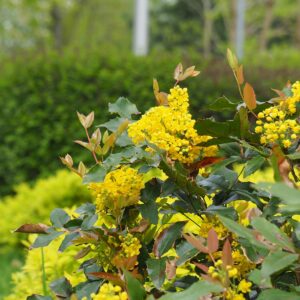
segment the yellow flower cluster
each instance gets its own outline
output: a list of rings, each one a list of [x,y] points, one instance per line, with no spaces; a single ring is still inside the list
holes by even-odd
[[[281,100],[277,106],[271,107],[266,109],[258,114],[258,119],[256,122],[255,132],[261,135],[260,140],[261,144],[273,144],[278,143],[285,148],[289,148],[295,140],[299,138],[300,126],[298,122],[294,119],[286,119],[288,115],[293,115],[296,111],[296,105],[300,100],[300,83],[297,81],[292,87],[293,96],[289,97],[285,100]]]
[[[128,300],[128,296],[126,292],[122,290],[122,289],[120,286],[111,284],[112,283],[104,283],[100,288],[98,294],[93,294],[92,296],[92,300]]]
[[[144,187],[143,175],[138,173],[138,171],[134,169],[127,166],[123,166],[118,169],[112,171],[106,175],[104,181],[100,183],[94,183],[90,184],[90,189],[94,191],[96,195],[96,204],[97,210],[101,213],[109,213],[116,217],[120,216],[122,209],[128,206],[132,205],[137,204],[140,199],[140,192]]]
[[[228,278],[230,281],[230,287],[226,289],[225,298],[229,300],[244,300],[246,299],[243,294],[248,294],[251,290],[252,283],[247,281],[243,279],[236,285],[236,280],[241,277],[241,272],[238,266],[232,266],[230,265],[224,266],[223,261],[220,259],[214,263],[214,266],[210,266],[208,270],[208,274],[214,279],[219,281],[222,285],[227,286],[228,284]]]
[[[209,229],[214,229],[217,234],[219,239],[221,240],[225,239],[228,235],[229,233],[227,228],[222,224],[217,216],[210,216],[208,217],[204,215],[203,217],[202,215],[202,222],[200,225],[201,227],[199,231],[199,235],[202,237],[207,238],[208,236],[208,232],[211,230]]]
[[[121,256],[127,258],[139,255],[141,246],[141,244],[139,240],[131,234],[130,233],[125,236],[126,237],[120,236],[120,240],[122,241],[121,246]]]
[[[300,101],[300,82],[298,81],[296,81],[292,86],[292,96],[291,96],[284,100],[280,101],[280,106],[287,114],[291,115],[297,112],[297,103],[299,103]]]
[[[138,256],[140,252],[141,244],[138,238],[134,237],[130,232],[125,236],[109,236],[105,241],[105,238],[99,241],[96,249],[97,251],[97,260],[98,264],[102,266],[105,271],[110,269],[114,269],[122,260],[136,256]]]
[[[168,95],[168,99],[169,107],[161,106],[152,108],[144,114],[140,120],[130,125],[128,129],[128,134],[135,144],[138,144],[147,140],[168,153],[169,157],[173,160],[177,160],[183,163],[192,163],[200,156],[204,157],[216,155],[217,146],[201,147],[200,144],[207,141],[212,138],[209,136],[200,136],[194,127],[195,123],[188,111],[189,103],[189,99],[187,89],[176,86],[170,90],[170,95]]]

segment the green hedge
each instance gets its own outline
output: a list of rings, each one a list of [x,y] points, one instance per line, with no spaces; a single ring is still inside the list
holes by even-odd
[[[61,166],[57,157],[69,152],[79,159],[79,146],[72,144],[72,140],[80,138],[83,134],[76,116],[76,110],[86,114],[91,110],[103,111],[103,115],[96,115],[96,123],[100,123],[106,118],[107,104],[120,96],[129,97],[131,101],[135,102],[140,110],[144,110],[154,103],[152,88],[152,77],[158,78],[162,90],[167,90],[173,83],[171,75],[175,66],[180,60],[179,55],[168,55],[158,53],[145,58],[128,57],[95,54],[87,56],[63,55],[47,55],[35,57],[30,56],[17,60],[6,62],[0,73],[0,103],[1,107],[0,124],[0,194],[11,193],[13,185],[20,182],[33,180],[39,176],[46,176]],[[200,59],[195,58],[183,59],[185,65],[194,64],[200,67],[202,73],[198,78],[190,79],[186,84],[191,87],[191,102],[193,112],[198,111],[223,94],[232,97],[238,97],[231,72],[224,59],[204,64]],[[281,87],[288,79],[293,80],[300,78],[300,71],[292,69],[279,69],[258,68],[252,69],[248,66],[247,78],[255,87],[260,100],[271,97],[272,93],[265,94],[266,87]],[[207,111],[203,109],[203,114],[208,115]]]

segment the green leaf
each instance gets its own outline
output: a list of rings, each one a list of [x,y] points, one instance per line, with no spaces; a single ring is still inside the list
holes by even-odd
[[[295,300],[299,300],[300,298],[300,294],[288,292],[277,289],[267,289],[269,290],[262,291],[257,300]]]
[[[34,242],[31,247],[34,248],[43,247],[47,246],[50,242],[64,233],[65,232],[60,232],[54,231],[47,234],[39,235]]]
[[[139,114],[139,112],[137,109],[136,105],[132,103],[127,99],[123,97],[121,97],[114,103],[109,103],[109,112],[118,114],[122,117],[128,118],[130,119],[132,114]]]
[[[66,235],[59,248],[60,253],[61,252],[65,250],[69,245],[71,245],[73,240],[80,236],[79,232],[74,232],[72,233],[71,233],[67,235]]]
[[[224,216],[225,217],[233,220],[237,220],[238,215],[237,214],[236,210],[232,207],[228,207],[220,206],[211,205],[207,208],[206,212],[208,212],[212,214],[220,216]]]
[[[38,295],[34,294],[34,295],[29,296],[25,299],[28,300],[52,300],[50,296],[46,296]]]
[[[296,152],[288,155],[286,155],[289,159],[294,160],[299,160],[300,158],[300,152]]]
[[[146,295],[146,292],[142,284],[136,279],[131,275],[131,273],[126,270],[124,270],[125,279],[127,288],[127,290],[130,300],[141,300],[145,299]]]
[[[272,167],[274,174],[274,180],[277,182],[283,181],[282,180],[280,173],[278,159],[275,154],[274,152],[270,157],[270,163]]]
[[[197,130],[198,134],[209,135],[213,137],[223,137],[227,138],[230,136],[234,136],[239,137],[240,135],[239,129],[240,125],[240,123],[238,119],[232,120],[234,121],[218,122],[211,119],[198,119],[195,126]]]
[[[274,252],[269,254],[264,260],[262,265],[261,272],[263,277],[267,277],[284,269],[291,265],[294,262],[298,259],[298,254],[293,254],[279,250],[279,251]]]
[[[206,281],[198,281],[185,290],[181,292],[172,293],[168,293],[158,299],[163,300],[197,300],[201,297],[203,297],[210,294],[211,293],[218,293],[222,291],[223,289],[219,284]]]
[[[157,257],[160,257],[171,248],[173,244],[181,234],[182,229],[186,223],[187,222],[178,222],[163,230],[156,239],[154,243],[153,250],[153,251]]]
[[[253,231],[243,226],[236,222],[224,217],[220,216],[220,219],[225,226],[226,227],[232,232],[241,237],[246,239],[253,245],[259,248],[266,249],[267,249],[267,246],[260,242],[256,239],[255,238]]]
[[[126,119],[127,118],[117,117],[112,119],[102,124],[96,126],[96,127],[105,128],[112,132],[116,132],[120,125],[123,124]]]
[[[164,282],[166,273],[166,258],[154,259],[150,258],[146,261],[148,273],[154,285],[157,289],[161,289],[160,288]]]
[[[156,203],[151,201],[150,201],[143,204],[138,207],[140,211],[143,218],[149,220],[151,224],[157,224],[158,222],[158,208]]]
[[[271,223],[264,218],[262,217],[257,217],[252,219],[251,224],[257,231],[263,235],[266,239],[275,244],[280,246],[282,248],[290,251],[294,251],[294,246],[289,237],[275,225]]]
[[[186,241],[182,241],[176,248],[176,252],[179,258],[177,259],[176,264],[178,266],[182,265],[183,264],[187,261],[195,256],[199,253],[199,251]]]
[[[230,111],[234,111],[236,108],[237,104],[232,102],[227,98],[224,96],[215,100],[212,104],[208,105],[208,109],[215,111],[217,111],[222,112],[227,110]]]
[[[263,277],[261,272],[262,271],[258,269],[254,269],[249,275],[248,279],[258,286],[263,289],[268,288],[272,288],[272,284],[271,279],[268,275],[268,277]]]
[[[245,138],[249,136],[249,127],[248,112],[246,108],[245,107],[241,107],[238,112],[240,120],[240,134],[241,138]]]
[[[70,217],[64,210],[59,208],[55,208],[51,213],[50,217],[51,223],[52,223],[54,227],[59,228],[63,227],[63,225],[67,223],[70,219]]]
[[[64,298],[69,298],[72,293],[72,287],[69,281],[64,277],[63,277],[51,282],[49,286],[51,290],[57,297]]]
[[[286,205],[280,208],[281,213],[291,214],[291,215],[300,213],[300,191],[293,188],[288,187],[286,184],[282,183],[259,183],[255,185],[256,188],[266,190],[272,195],[282,199],[282,203]]]
[[[75,287],[76,297],[77,295],[78,299],[83,299],[81,298],[87,297],[87,300],[91,300],[91,294],[96,293],[97,293],[99,287],[103,281],[104,280],[96,280],[94,281],[82,282]]]
[[[253,158],[246,163],[244,173],[244,177],[247,177],[252,174],[259,169],[264,164],[265,160],[264,158],[260,156],[257,156]]]
[[[160,187],[158,184],[155,185],[150,182],[147,182],[144,189],[142,190],[141,197],[141,201],[145,204],[139,205],[139,209],[144,219],[148,219],[151,223],[152,224],[157,224],[158,220],[158,210],[156,200],[159,196],[161,192]]]
[[[102,182],[104,179],[107,172],[107,170],[102,166],[98,166],[98,165],[95,167],[84,176],[83,179],[82,183],[84,184],[88,184],[94,182]]]

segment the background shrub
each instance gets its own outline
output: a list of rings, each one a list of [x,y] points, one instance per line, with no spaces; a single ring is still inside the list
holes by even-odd
[[[12,234],[12,230],[26,223],[49,223],[49,216],[51,211],[56,207],[71,207],[80,203],[90,201],[90,193],[85,186],[81,185],[81,179],[74,174],[64,170],[65,171],[60,171],[54,176],[44,179],[39,179],[33,187],[31,187],[27,184],[22,184],[17,187],[15,196],[6,196],[1,203],[0,201],[0,211],[4,213],[0,219],[0,233],[2,246],[11,246],[15,245],[28,236],[21,234]]]
[[[95,116],[99,124],[105,120],[108,102],[114,101],[120,96],[129,97],[142,112],[153,103],[152,78],[156,76],[163,91],[172,84],[170,75],[178,61],[183,61],[185,65],[195,64],[202,72],[199,77],[189,81],[192,111],[208,115],[206,104],[223,95],[230,97],[238,97],[231,70],[226,65],[224,58],[204,63],[196,54],[183,58],[176,54],[155,53],[145,58],[141,58],[129,56],[103,55],[98,53],[86,56],[64,55],[60,56],[52,54],[35,57],[30,56],[17,60],[7,62],[2,68],[0,75],[0,103],[1,107],[0,124],[1,131],[0,138],[0,195],[10,193],[14,184],[35,179],[39,176],[46,176],[61,166],[58,157],[71,151],[72,139],[78,139],[83,132],[75,117],[76,111],[87,113],[91,110],[97,110],[103,113]],[[259,100],[269,99],[273,94],[268,86],[280,88],[285,84],[286,79],[295,80],[300,77],[300,71],[292,67],[274,66],[265,65],[261,62],[256,61],[257,68],[251,66],[251,73],[247,74],[247,78],[255,88]],[[77,159],[83,159],[83,154],[72,152]],[[74,148],[79,150],[80,146]]]

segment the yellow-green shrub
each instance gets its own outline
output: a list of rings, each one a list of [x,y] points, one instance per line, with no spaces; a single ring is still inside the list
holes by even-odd
[[[12,234],[11,231],[23,224],[28,223],[40,223],[46,221],[52,209],[56,207],[70,207],[80,203],[90,201],[90,193],[85,186],[82,186],[80,178],[74,174],[64,170],[58,172],[53,176],[46,179],[41,179],[37,181],[35,185],[31,187],[27,184],[21,184],[16,189],[16,195],[5,197],[0,203],[0,209],[2,216],[0,219],[0,228],[1,244],[8,244],[12,245],[17,243],[25,237],[21,234]]]
[[[45,263],[46,283],[48,287],[50,282],[60,277],[65,276],[74,286],[85,279],[83,272],[77,272],[80,263],[78,260],[74,262],[74,257],[78,250],[73,247],[67,248],[64,253],[58,253],[58,248],[63,238],[61,238],[54,241],[48,246],[43,248]],[[37,294],[43,294],[42,271],[42,253],[40,248],[29,250],[26,259],[26,261],[20,272],[17,272],[12,275],[12,279],[14,286],[12,294],[4,298],[6,300],[25,300],[28,295]],[[33,235],[29,240],[33,242]]]

